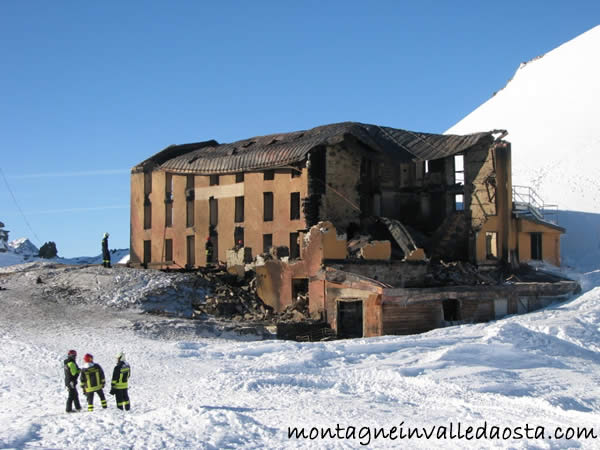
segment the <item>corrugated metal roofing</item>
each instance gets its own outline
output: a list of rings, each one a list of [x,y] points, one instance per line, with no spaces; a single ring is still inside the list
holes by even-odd
[[[345,122],[313,128],[309,130],[255,137],[227,144],[219,144],[213,141],[169,147],[135,167],[134,172],[150,166],[174,172],[186,172],[210,174],[219,174],[279,167],[287,165],[303,160],[312,149],[325,145],[331,145],[342,142],[346,137],[351,136],[369,148],[387,154],[397,161],[433,160],[459,153],[477,144],[483,140],[493,141],[492,131],[461,136],[423,133],[354,122]]]

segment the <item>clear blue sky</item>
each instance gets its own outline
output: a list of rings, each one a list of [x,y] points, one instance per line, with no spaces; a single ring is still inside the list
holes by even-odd
[[[102,232],[111,232],[110,248],[126,248],[129,244],[129,168],[168,145],[212,139],[227,142],[257,135],[310,128],[318,125],[350,120],[421,131],[441,133],[485,101],[511,77],[520,63],[550,50],[600,23],[600,0],[581,1],[317,1],[288,2],[279,0],[248,2],[155,1],[123,2],[42,1],[2,2],[0,6],[0,115],[1,155],[0,166],[20,206],[16,205],[0,176],[0,219],[11,232],[10,238],[28,237],[37,245],[54,240],[61,256],[98,255]]]

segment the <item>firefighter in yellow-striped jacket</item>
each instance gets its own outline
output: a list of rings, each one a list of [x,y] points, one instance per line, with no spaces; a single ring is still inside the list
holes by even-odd
[[[105,383],[105,376],[103,370],[99,364],[94,363],[92,354],[87,353],[83,359],[85,364],[81,372],[80,380],[82,389],[87,398],[88,406],[88,411],[93,411],[93,401],[94,393],[97,393],[100,398],[102,408],[107,408],[107,404],[103,390]]]
[[[129,364],[125,361],[125,355],[122,351],[116,355],[117,363],[113,371],[110,394],[115,395],[117,408],[124,410],[130,411],[130,403],[128,393],[128,382],[130,377],[131,371]]]

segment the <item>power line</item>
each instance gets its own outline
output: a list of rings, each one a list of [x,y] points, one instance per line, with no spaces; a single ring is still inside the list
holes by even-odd
[[[15,196],[10,186],[4,173],[0,167],[0,174],[2,174],[3,179],[10,194],[16,206],[23,218],[23,219],[35,238],[39,246],[40,244],[41,246],[41,241],[33,229],[30,224],[17,201]]]

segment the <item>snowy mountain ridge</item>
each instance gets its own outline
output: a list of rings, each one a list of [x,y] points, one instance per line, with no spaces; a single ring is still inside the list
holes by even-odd
[[[27,238],[19,238],[8,243],[8,245],[13,252],[26,258],[37,257],[39,253],[39,249]]]

